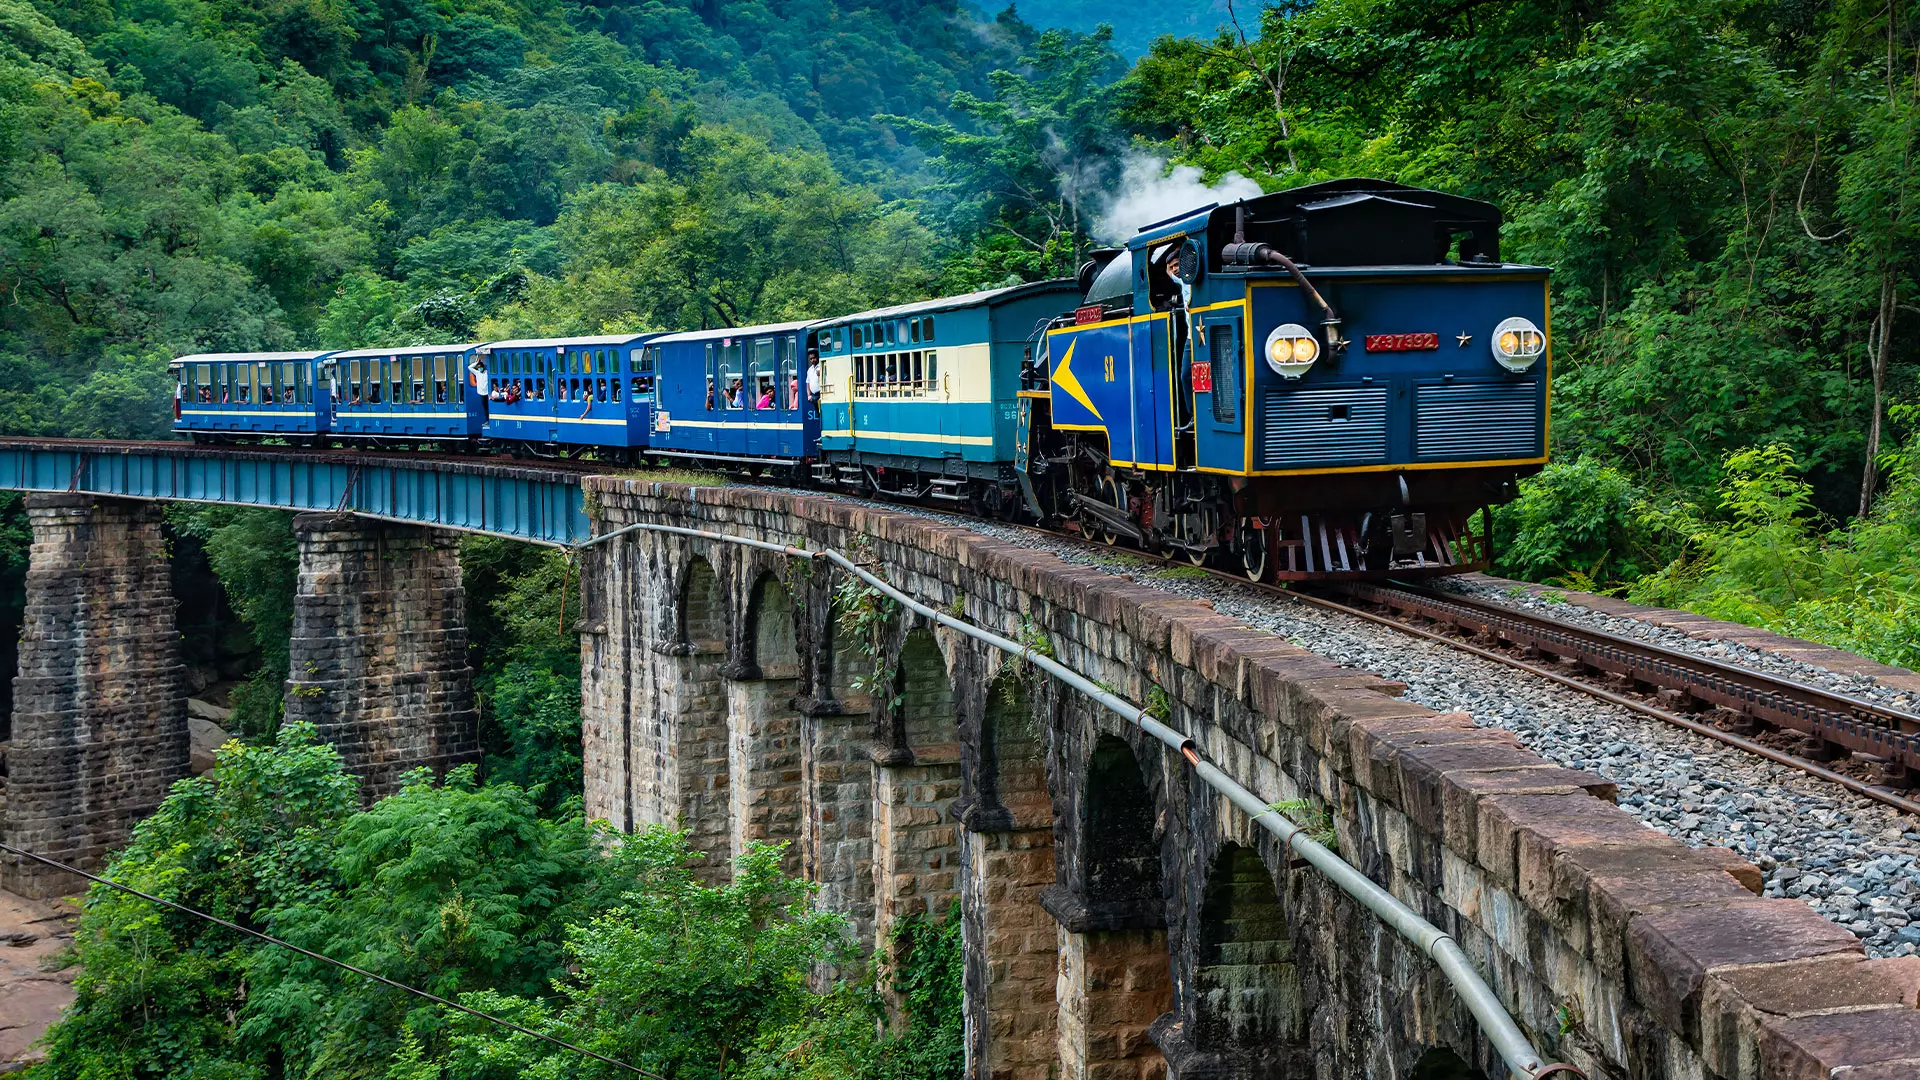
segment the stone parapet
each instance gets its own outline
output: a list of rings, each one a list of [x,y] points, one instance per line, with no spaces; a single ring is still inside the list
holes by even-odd
[[[135,823],[158,806],[174,781],[188,775],[190,751],[185,689],[160,505],[69,494],[29,494],[25,504],[33,532],[10,744],[3,833],[9,842],[88,871],[98,869],[128,838]],[[79,890],[83,880],[35,864],[8,860],[0,884],[21,896],[47,897]]]
[[[1549,764],[1504,733],[1391,696],[1396,688],[1159,590],[955,527],[843,500],[751,488],[699,488],[604,476],[585,481],[604,531],[642,521],[710,529],[799,547],[850,550],[908,594],[1017,640],[1042,636],[1055,657],[1137,702],[1164,694],[1171,724],[1263,800],[1307,802],[1330,812],[1340,854],[1458,940],[1538,1048],[1597,1077],[1781,1078],[1914,1076],[1920,1069],[1920,959],[1867,960],[1853,936],[1795,901],[1758,898],[1756,869],[1723,851],[1690,849],[1616,808],[1609,781]],[[963,841],[948,825],[956,791],[1001,797],[1001,754],[981,745],[980,694],[959,693],[948,724],[930,710],[902,717],[893,701],[874,701],[872,724],[823,724],[810,712],[807,738],[863,741],[873,762],[872,869],[821,856],[823,807],[810,801],[854,754],[813,742],[803,745],[802,808],[810,874],[870,873],[878,924],[953,894],[975,903],[969,994],[1031,1002],[1033,937],[1024,920],[1037,909],[1071,921],[1059,929],[1055,1027],[1061,1077],[1153,1075],[1163,1052],[1170,1077],[1402,1076],[1453,1055],[1491,1077],[1505,1070],[1454,992],[1425,958],[1198,781],[1182,759],[1115,718],[1036,694],[1032,721],[1045,736],[1054,880],[1003,840]],[[1001,1013],[969,1032],[970,1077],[1025,1061],[1044,1028]],[[816,676],[848,667],[834,643],[816,640],[797,697],[821,703],[844,695]],[[1139,763],[1122,807],[1091,798],[1133,765],[1112,755],[1118,745]],[[1162,921],[1136,887],[1157,858]],[[960,645],[950,631],[933,631],[951,674]],[[1006,951],[991,946],[993,912],[1002,910]],[[1018,741],[1019,727],[1000,716],[1000,747]],[[1148,952],[1164,940],[1164,969]]]
[[[313,722],[321,737],[336,747],[349,770],[362,778],[368,800],[393,792],[406,772],[424,766],[440,777],[456,765],[480,760],[457,533],[319,513],[295,517],[300,562],[285,700],[286,720]]]

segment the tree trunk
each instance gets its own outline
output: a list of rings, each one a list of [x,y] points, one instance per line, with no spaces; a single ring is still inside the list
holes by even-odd
[[[1883,269],[1879,316],[1875,324],[1878,341],[1869,340],[1873,399],[1868,432],[1858,517],[1865,518],[1869,512],[1877,481],[1877,459],[1880,448],[1885,377],[1891,349],[1893,322],[1897,304],[1892,268]]]

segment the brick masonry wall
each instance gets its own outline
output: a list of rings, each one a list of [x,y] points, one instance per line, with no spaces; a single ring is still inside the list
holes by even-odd
[[[10,842],[86,870],[99,869],[113,849],[123,846],[136,822],[157,807],[173,781],[188,775],[189,740],[168,559],[158,504],[111,500],[92,496],[29,494],[25,502],[33,533],[15,695],[3,833]],[[9,858],[0,868],[0,885],[23,896],[45,898],[83,889],[82,879]]]
[[[745,488],[687,488],[625,479],[589,479],[603,532],[637,520],[696,526],[816,549],[861,544],[879,573],[936,609],[960,605],[973,620],[1010,637],[1036,627],[1061,660],[1139,702],[1157,685],[1170,697],[1173,727],[1188,731],[1208,757],[1267,800],[1308,800],[1329,809],[1343,856],[1457,938],[1541,1049],[1598,1077],[1912,1077],[1920,1063],[1920,959],[1867,961],[1851,935],[1795,902],[1759,899],[1757,871],[1724,852],[1688,849],[1617,810],[1604,779],[1548,765],[1501,733],[1397,699],[1381,679],[1346,670],[1192,602],[959,529],[832,499]],[[1056,996],[1060,1076],[1151,1076],[1146,1037],[1165,1055],[1170,1077],[1406,1076],[1428,1052],[1445,1047],[1493,1077],[1503,1070],[1451,989],[1424,958],[1195,780],[1183,761],[1112,718],[1043,694],[1033,705],[1046,736],[1054,873],[1040,895],[1059,924]],[[935,633],[953,685],[954,764],[921,750],[945,731],[875,704],[866,738],[875,761],[872,869],[880,922],[953,888],[973,903],[987,993],[1021,990],[985,928],[994,897],[1033,888],[1045,874],[988,856],[956,858],[954,882],[934,881],[953,849],[926,813],[966,818],[998,779],[985,777],[983,671],[953,634]],[[1088,792],[1088,775],[1117,741],[1133,750],[1143,786],[1133,788],[1159,853],[1160,907],[1128,891],[1141,877],[1102,869],[1089,827],[1129,818]],[[809,715],[802,801],[809,822],[819,820],[822,766],[850,756],[861,725]],[[835,698],[835,655],[816,566],[799,697],[818,703]],[[968,1065],[975,1076],[1009,1035],[990,1008],[987,1044]],[[1263,872],[1275,902],[1244,911],[1220,897],[1252,896]],[[1283,1052],[1259,1052],[1232,1034],[1271,1030]],[[725,576],[732,609],[745,611],[746,579]],[[1166,985],[1158,985],[1151,952],[1164,933]],[[836,878],[846,864],[809,856],[812,870]],[[688,548],[688,541],[646,538],[633,547]],[[670,583],[634,581],[635,592],[664,591]],[[916,627],[900,626],[894,656]],[[1220,994],[1235,979],[1251,994]]]
[[[405,772],[424,766],[440,777],[456,765],[480,760],[476,719],[456,533],[331,515],[308,514],[294,518],[300,562],[285,700],[286,720],[313,722],[323,739],[337,747],[350,771],[362,777],[368,800],[396,791]]]

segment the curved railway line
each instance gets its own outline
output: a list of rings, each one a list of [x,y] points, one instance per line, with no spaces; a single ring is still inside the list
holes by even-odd
[[[1367,621],[1509,666],[1771,761],[1792,767],[1905,813],[1920,816],[1920,799],[1912,789],[1920,780],[1920,716],[1787,678],[1485,601],[1394,582],[1349,583],[1312,590],[1249,581],[1244,575],[1202,566],[1207,575]],[[427,457],[454,463],[474,463],[472,455],[408,453],[390,450],[271,447],[265,452],[349,463]],[[1001,521],[993,524],[1173,566],[1191,566],[1191,560],[1102,543],[1080,534]],[[585,474],[608,471],[607,462],[482,458],[484,464]],[[178,443],[111,440],[62,440],[67,448],[107,453],[159,447],[178,448]],[[882,504],[946,517],[950,509],[880,498]]]
[[[1506,665],[1832,783],[1905,813],[1920,816],[1920,802],[1903,790],[1920,778],[1920,716],[1760,671],[1490,603],[1394,582],[1348,583],[1311,591],[1248,581],[1245,576],[1206,567],[1208,575],[1384,626]],[[1108,547],[1078,534],[1027,526],[1030,531],[1096,548]],[[1174,566],[1188,565],[1182,559],[1115,547],[1116,551]],[[1852,774],[1872,768],[1872,779]]]

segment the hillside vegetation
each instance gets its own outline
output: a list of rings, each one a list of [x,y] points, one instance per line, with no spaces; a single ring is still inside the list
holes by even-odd
[[[836,0],[0,0],[0,433],[156,437],[168,430],[167,357],[184,352],[723,325],[816,314],[1069,272],[1090,246],[1212,197],[1363,174],[1461,193],[1502,207],[1504,256],[1553,267],[1554,463],[1495,515],[1503,572],[1695,609],[1920,665],[1920,167],[1920,0],[1458,0],[1329,0],[1207,6],[1190,27],[1169,11],[1121,12],[1125,60],[1096,5],[1064,2],[982,17],[957,3]],[[488,754],[484,775],[411,788],[364,811],[330,753],[277,719],[291,604],[291,533],[282,514],[178,510],[258,642],[266,666],[234,698],[251,745],[230,747],[214,777],[182,785],[116,864],[113,873],[675,1077],[957,1077],[957,928],[916,924],[898,984],[905,1034],[875,1037],[876,984],[808,991],[804,975],[843,955],[844,927],[813,915],[765,852],[748,853],[730,889],[704,890],[685,875],[682,840],[660,832],[611,852],[579,812],[578,682],[561,556],[484,540],[464,550]],[[36,1075],[61,1077],[600,1076],[575,1059],[127,901],[96,894],[77,940],[81,999]],[[25,540],[17,498],[0,498],[0,616],[16,619]]]

